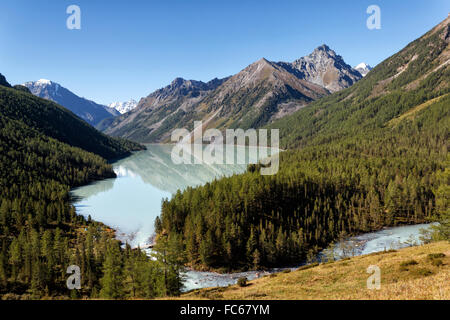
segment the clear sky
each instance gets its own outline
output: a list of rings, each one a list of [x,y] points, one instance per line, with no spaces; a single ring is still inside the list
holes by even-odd
[[[308,54],[315,48],[324,43],[343,56],[346,62],[353,66],[363,61],[371,65],[377,64],[423,34],[444,19],[450,11],[450,0],[332,0],[284,1],[248,0],[203,0],[162,0],[158,1],[118,0],[1,0],[0,5],[0,71],[13,84],[44,78],[57,82],[79,95],[104,104],[116,101],[139,99],[157,89],[165,86],[177,77],[207,81],[215,77],[223,77],[234,74],[262,57],[275,61],[291,61]],[[73,3],[81,8],[81,30],[69,30],[66,26],[66,8]],[[377,4],[381,9],[381,30],[369,30],[366,26],[367,6]]]

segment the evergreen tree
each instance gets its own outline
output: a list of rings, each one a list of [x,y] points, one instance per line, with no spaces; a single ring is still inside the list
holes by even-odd
[[[105,260],[103,264],[103,276],[100,280],[101,287],[100,296],[107,299],[118,299],[124,297],[124,293],[123,289],[124,287],[123,264],[119,244],[117,241],[111,241],[108,246]]]

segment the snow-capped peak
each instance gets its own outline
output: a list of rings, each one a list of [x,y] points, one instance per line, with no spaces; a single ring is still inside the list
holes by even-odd
[[[369,71],[373,69],[371,66],[363,62],[359,64],[353,68],[358,71],[363,77],[366,76]]]
[[[46,79],[40,79],[37,81],[30,81],[23,84],[23,86],[27,87],[34,95],[57,102],[57,96],[60,96],[59,91],[59,90],[61,86],[59,84]]]
[[[122,114],[123,114],[132,110],[136,108],[138,104],[138,102],[133,99],[130,100],[126,102],[114,102],[109,105],[109,108],[112,108],[118,111]]]
[[[52,83],[52,81],[45,79],[40,79],[35,83],[43,85],[51,85]]]
[[[29,87],[49,87],[53,86],[58,87],[60,86],[56,83],[50,80],[46,79],[40,79],[36,81],[29,81],[21,85],[23,85]]]
[[[357,69],[364,69],[370,67],[369,65],[363,62],[359,64],[354,68]]]

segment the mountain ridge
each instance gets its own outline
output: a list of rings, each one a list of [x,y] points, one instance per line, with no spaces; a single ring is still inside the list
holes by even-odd
[[[381,128],[393,118],[422,103],[446,93],[449,84],[450,62],[450,31],[450,17],[448,17],[431,30],[379,64],[360,81],[352,86],[332,95],[313,103],[306,108],[269,125],[268,128],[279,128],[282,147],[303,147],[308,144],[340,138],[344,133],[350,136],[355,129],[349,122],[357,120],[360,127],[364,126],[368,129]],[[429,94],[425,95],[422,88],[426,88]],[[370,117],[365,113],[371,108]],[[378,123],[375,119],[375,114],[379,116]],[[433,82],[435,87],[431,88]]]
[[[0,114],[4,117],[20,122],[46,136],[57,140],[62,143],[88,151],[110,160],[130,155],[132,151],[144,148],[138,144],[127,141],[123,139],[111,138],[100,132],[77,116],[71,111],[50,100],[44,99],[27,92],[3,86],[0,86]]]
[[[257,128],[297,111],[311,102],[358,81],[362,76],[343,61],[342,57],[338,55],[327,46],[322,44],[307,58],[308,74],[294,64],[272,62],[263,58],[251,64],[233,76],[222,79],[214,79],[206,83],[199,81],[176,78],[170,85],[157,90],[141,100],[133,111],[114,119],[105,120],[96,127],[113,136],[119,136],[141,142],[168,142],[171,130],[178,128],[186,128],[192,131],[194,120],[202,120],[212,127],[222,130],[226,128]],[[312,66],[315,58],[319,59],[316,71]],[[339,71],[340,66],[345,69]]]
[[[37,81],[30,81],[23,84],[26,87],[31,91],[31,93],[38,97],[53,101],[65,107],[73,112],[82,119],[92,125],[96,125],[101,121],[106,118],[118,116],[120,112],[106,106],[95,103],[95,102],[79,96],[57,83],[46,79],[41,79]]]

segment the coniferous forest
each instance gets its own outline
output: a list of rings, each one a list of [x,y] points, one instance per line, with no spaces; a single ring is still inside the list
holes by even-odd
[[[155,249],[156,259],[151,261],[143,251],[122,245],[115,239],[113,230],[100,223],[76,214],[69,195],[70,188],[101,179],[115,177],[112,166],[98,154],[116,158],[143,147],[130,142],[111,139],[99,133],[59,106],[16,89],[0,86],[0,294],[5,299],[71,298],[122,298],[153,297],[178,294],[181,287],[180,270],[182,263],[176,241],[162,239]],[[68,290],[66,283],[68,278],[67,269],[70,265],[79,265],[82,276],[81,290]],[[78,126],[77,137],[71,136],[69,131],[61,131],[68,124]],[[60,141],[76,141],[73,146]],[[98,149],[91,148],[98,145]]]

